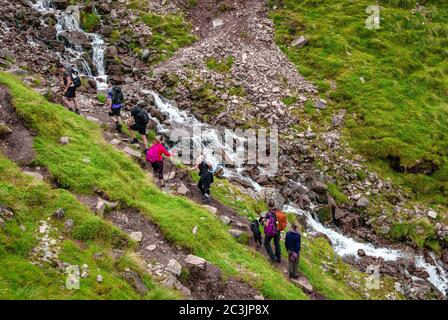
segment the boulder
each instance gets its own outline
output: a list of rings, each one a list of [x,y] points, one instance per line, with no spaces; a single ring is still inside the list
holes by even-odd
[[[241,237],[241,235],[245,232],[237,229],[230,229],[228,232],[232,237],[237,238]]]
[[[173,274],[174,276],[178,277],[180,276],[182,271],[182,267],[178,261],[174,259],[171,259],[168,264],[166,268],[166,270]]]
[[[356,206],[360,208],[366,208],[369,204],[369,200],[367,198],[363,197],[362,197],[358,199],[356,203]]]
[[[308,41],[304,36],[300,36],[300,37],[294,40],[291,44],[292,47],[301,48],[303,48],[308,42]]]
[[[312,293],[313,291],[313,287],[305,277],[300,277],[297,279],[291,279],[292,282],[296,284],[306,292],[308,293]]]
[[[59,220],[63,219],[65,217],[65,213],[64,209],[60,208],[58,209],[57,209],[53,215],[53,218]]]
[[[122,150],[126,153],[132,156],[137,158],[141,158],[142,154],[142,153],[129,147],[126,147]]]
[[[328,188],[327,187],[323,182],[315,180],[312,187],[312,190],[319,194],[326,194]]]
[[[66,137],[61,137],[60,140],[60,144],[65,145],[69,144],[70,142],[70,141],[69,137],[68,137],[64,136]]]
[[[142,281],[138,273],[132,270],[128,270],[123,273],[123,278],[132,286],[133,286],[136,291],[143,295],[147,294],[148,290]]]
[[[142,232],[133,232],[128,236],[132,239],[137,242],[141,242],[143,237],[143,236]]]
[[[4,123],[0,123],[0,137],[8,135],[12,133],[12,130]]]
[[[201,269],[205,269],[207,261],[204,259],[200,257],[193,255],[189,254],[185,259],[185,263],[190,266],[193,266],[198,267]]]
[[[30,176],[39,181],[43,181],[44,179],[44,177],[40,174],[36,172],[33,172],[23,171],[23,175],[24,174],[28,176]]]
[[[59,39],[64,42],[66,47],[81,47],[87,50],[91,48],[91,42],[87,35],[85,33],[77,31],[66,31],[59,34]]]
[[[362,249],[358,249],[357,253],[358,255],[358,256],[362,257],[366,256],[366,254],[364,250]]]

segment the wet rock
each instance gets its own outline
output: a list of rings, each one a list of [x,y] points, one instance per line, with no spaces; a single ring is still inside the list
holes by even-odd
[[[448,264],[448,249],[445,249],[442,253],[442,261]]]
[[[358,256],[362,257],[366,256],[366,254],[364,250],[362,249],[358,249],[357,253],[358,255]]]
[[[91,42],[88,37],[84,32],[72,31],[68,32],[63,32],[59,34],[59,39],[64,42],[66,47],[75,47],[80,46],[87,50],[91,48]]]

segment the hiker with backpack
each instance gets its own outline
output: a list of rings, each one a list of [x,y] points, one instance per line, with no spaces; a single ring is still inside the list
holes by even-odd
[[[75,113],[80,114],[80,112],[76,100],[76,89],[81,86],[81,81],[78,74],[75,70],[68,70],[63,64],[59,64],[58,67],[59,72],[62,76],[63,98],[62,98],[64,106],[66,106],[70,111],[74,111]]]
[[[147,124],[149,123],[150,119],[150,118],[147,112],[139,105],[136,106],[136,107],[131,110],[131,115],[134,119],[134,124],[133,124],[128,128],[131,130],[130,133],[133,139],[130,144],[137,144],[138,140],[135,135],[136,134],[132,131],[139,132],[142,137],[144,145],[145,150],[145,154],[148,150],[147,131]]]
[[[211,201],[210,191],[211,185],[214,181],[213,169],[212,165],[206,158],[203,153],[197,158],[195,166],[188,171],[199,170],[199,176],[200,178],[198,183],[198,187],[202,194],[202,198],[205,203],[210,203]]]
[[[252,221],[250,225],[250,228],[252,232],[254,240],[258,249],[259,248],[262,246],[262,237],[260,229],[260,224],[262,224],[264,223],[264,219],[263,217],[259,217],[259,218]]]
[[[110,110],[109,115],[115,122],[117,132],[122,132],[122,127],[121,110],[123,106],[124,98],[121,88],[115,85],[114,84],[113,80],[109,80],[108,83],[109,89],[107,93],[107,106]]]
[[[300,256],[301,242],[301,236],[298,231],[298,227],[296,224],[292,224],[292,229],[286,233],[285,242],[285,246],[288,253],[289,262],[288,269],[290,278],[294,279],[298,279],[298,265]]]
[[[163,172],[164,170],[163,155],[170,157],[174,155],[170,153],[166,150],[163,144],[163,137],[159,137],[154,140],[153,145],[148,149],[146,156],[146,160],[150,163],[153,168],[155,173],[158,174],[159,181],[160,187],[164,187],[164,177]]]
[[[266,214],[265,221],[265,229],[264,227],[265,236],[264,245],[267,253],[273,262],[281,263],[281,255],[280,242],[281,232],[286,228],[287,224],[287,219],[286,215],[280,210],[275,207],[275,202],[271,199],[268,203],[269,210]],[[274,239],[275,255],[272,249],[271,244],[272,239]]]

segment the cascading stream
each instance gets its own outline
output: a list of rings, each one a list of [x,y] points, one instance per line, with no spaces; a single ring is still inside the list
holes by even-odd
[[[107,89],[107,75],[105,69],[105,64],[104,57],[106,49],[106,44],[100,35],[93,33],[85,33],[80,26],[77,18],[73,12],[65,12],[52,8],[52,0],[37,0],[34,6],[35,9],[42,13],[50,13],[54,14],[57,20],[56,29],[58,40],[63,32],[78,32],[86,35],[91,42],[90,42],[92,49],[92,63],[96,70],[96,74],[95,76],[88,62],[83,58],[84,50],[82,46],[74,44],[65,47],[65,57],[60,56],[61,60],[72,61],[77,62],[80,66],[84,75],[95,80],[98,90],[102,91]]]
[[[353,256],[358,258],[357,252],[360,249],[364,250],[367,255],[379,258],[383,258],[386,261],[395,261],[400,258],[410,257],[412,255],[415,259],[416,267],[424,269],[429,275],[428,279],[445,297],[448,290],[448,274],[432,253],[430,257],[434,260],[434,265],[427,263],[422,255],[416,255],[411,248],[408,253],[403,250],[394,249],[383,247],[376,247],[369,243],[362,243],[344,235],[333,229],[326,227],[316,220],[314,218],[310,212],[302,210],[293,204],[288,204],[282,209],[286,212],[294,213],[305,217],[309,228],[311,232],[325,234],[331,241],[336,254],[342,257]],[[154,97],[155,104],[158,109],[168,117],[167,121],[170,127],[173,128],[198,126],[202,126],[202,137],[187,138],[187,142],[199,149],[210,146],[211,140],[214,147],[227,148],[218,144],[222,142],[216,136],[216,130],[207,125],[202,123],[194,117],[189,115],[186,111],[181,111],[155,92],[148,90],[144,90],[143,93]],[[264,188],[243,173],[241,168],[232,169],[224,168],[224,177],[229,178],[237,178],[248,183],[257,192]],[[159,132],[168,134],[171,130],[157,120]],[[215,167],[222,162],[220,158],[211,156],[211,160]],[[296,180],[290,182],[297,184]],[[185,143],[185,141],[181,141],[178,143]],[[193,140],[191,144],[189,140]]]

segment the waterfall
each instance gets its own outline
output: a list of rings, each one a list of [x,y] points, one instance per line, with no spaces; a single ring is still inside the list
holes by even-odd
[[[62,33],[67,32],[79,32],[84,34],[91,40],[92,54],[92,62],[96,70],[95,76],[88,62],[83,58],[84,52],[83,46],[71,44],[65,47],[65,55],[63,56],[59,55],[61,60],[65,60],[71,63],[76,62],[81,68],[81,70],[84,75],[95,80],[97,86],[97,90],[107,90],[107,77],[105,69],[105,61],[104,57],[106,49],[106,44],[99,34],[91,33],[85,33],[79,25],[77,17],[75,17],[74,12],[63,12],[52,8],[52,0],[37,0],[34,8],[40,12],[45,13],[53,13],[57,20],[56,29],[57,39],[59,40]]]

